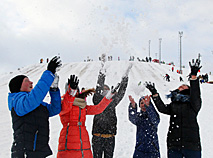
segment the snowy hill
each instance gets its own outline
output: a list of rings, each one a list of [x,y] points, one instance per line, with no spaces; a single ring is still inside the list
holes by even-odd
[[[128,95],[132,95],[137,103],[141,95],[150,94],[148,90],[144,88],[143,83],[146,81],[154,82],[158,91],[161,95],[162,99],[165,103],[171,102],[164,97],[164,95],[169,93],[169,90],[173,90],[183,83],[188,83],[186,76],[187,76],[190,70],[184,68],[182,77],[185,81],[180,84],[179,77],[181,75],[171,71],[171,66],[167,65],[160,65],[156,63],[150,63],[126,61],[110,61],[105,63],[106,73],[106,79],[105,83],[111,86],[115,86],[121,79],[129,65],[133,64],[129,74],[129,81],[125,95],[123,99],[117,107],[117,111],[118,121],[116,141],[114,156],[116,158],[131,158],[134,152],[136,132],[136,128],[128,119],[128,106],[129,104]],[[46,68],[48,64],[35,64],[20,69],[12,73],[2,74],[0,77],[1,82],[0,85],[0,101],[1,105],[0,112],[1,112],[0,119],[0,135],[1,133],[0,142],[0,158],[8,158],[10,155],[10,150],[12,142],[12,126],[10,113],[8,109],[7,100],[9,90],[8,87],[8,83],[11,78],[19,74],[25,74],[33,81],[35,86],[42,73]],[[211,150],[213,137],[213,127],[211,126],[213,118],[212,113],[213,109],[211,97],[213,92],[213,84],[202,84],[201,87],[202,107],[198,117],[200,128],[202,151],[203,158],[209,158],[213,157],[213,150]],[[60,78],[59,87],[61,90],[61,95],[64,95],[64,85],[70,75],[74,74],[78,76],[80,80],[79,86],[87,88],[95,88],[99,71],[101,67],[101,62],[83,62],[81,63],[64,63],[58,72]],[[62,127],[59,116],[50,118],[50,145],[53,152],[52,158],[56,158],[59,133]],[[169,117],[160,113],[160,119],[161,119],[158,130],[161,155],[162,158],[166,158],[167,153],[166,148],[166,138],[169,121]],[[91,132],[93,116],[87,116],[86,125],[91,138]],[[171,77],[171,82],[168,82],[163,78],[167,72]],[[92,97],[88,97],[87,101],[90,106]],[[44,101],[49,101],[49,97],[48,94]],[[138,84],[141,81],[142,83],[139,87]]]

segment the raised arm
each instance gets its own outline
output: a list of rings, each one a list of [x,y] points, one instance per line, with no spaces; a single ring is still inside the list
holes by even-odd
[[[191,69],[190,87],[190,102],[193,109],[196,113],[198,113],[201,107],[201,99],[200,94],[199,79],[197,78],[197,74],[199,70],[200,70],[202,66],[200,66],[200,62],[202,62],[198,59],[196,59],[195,63],[193,58],[191,63],[190,61],[189,64],[189,65]]]
[[[96,105],[103,99],[102,93],[104,89],[105,75],[104,73],[100,71],[98,77],[97,86],[96,87],[96,91],[93,97],[93,104]]]
[[[109,103],[111,104],[107,107],[107,109],[114,108],[116,107],[123,98],[125,94],[128,82],[128,77],[126,76],[124,77],[123,77],[121,82],[120,85],[118,92],[118,93],[115,94],[112,99],[113,99],[112,102],[113,103]]]
[[[137,125],[138,116],[137,115],[137,104],[135,108],[134,109],[132,105],[130,102],[128,110],[129,114],[128,112],[129,116],[129,121],[135,125]]]
[[[130,105],[129,103],[128,113],[129,111],[128,115],[129,113],[129,118],[130,122],[134,124],[135,126],[137,123],[138,118],[137,115],[137,105],[131,95],[129,95]]]
[[[199,79],[195,79],[195,80],[190,79],[190,88],[191,86],[190,91],[190,102],[193,109],[196,113],[198,113],[201,107],[201,104],[202,100],[201,102],[200,90],[199,83]]]
[[[161,99],[158,93],[157,92],[156,87],[155,89],[155,85],[153,82],[153,85],[150,81],[149,83],[147,82],[146,81],[145,85],[147,89],[149,89],[152,94],[152,98],[155,104],[155,105],[157,108],[159,112],[170,115],[171,111],[170,110],[170,105],[165,105]]]
[[[125,94],[128,83],[128,76],[126,76],[122,78],[120,85],[120,87],[117,94],[115,95],[113,99],[115,99],[113,101],[117,104],[122,100]]]
[[[96,115],[102,113],[108,105],[109,105],[112,100],[112,98],[115,94],[116,92],[117,94],[116,90],[117,90],[115,86],[114,90],[112,87],[111,91],[110,89],[106,95],[101,101],[98,105],[88,106],[87,107],[87,115]]]

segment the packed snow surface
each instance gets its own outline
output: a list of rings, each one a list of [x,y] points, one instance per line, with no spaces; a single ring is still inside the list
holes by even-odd
[[[132,95],[136,102],[138,102],[140,97],[151,93],[144,87],[143,83],[146,81],[154,82],[157,90],[159,92],[164,103],[170,103],[170,100],[166,99],[165,95],[179,86],[184,83],[189,84],[186,76],[189,74],[190,70],[187,68],[183,69],[183,74],[181,75],[184,80],[184,82],[179,81],[180,74],[171,71],[172,67],[171,65],[167,65],[155,63],[150,63],[134,61],[107,61],[104,66],[106,70],[106,78],[105,83],[110,86],[116,86],[121,79],[128,67],[132,64],[132,67],[129,73],[129,80],[125,96],[116,108],[117,115],[118,119],[116,141],[114,155],[115,158],[131,158],[134,152],[136,137],[136,126],[131,123],[128,119],[128,108],[129,102],[128,95]],[[0,101],[1,105],[0,112],[1,112],[0,119],[0,135],[1,133],[0,142],[0,158],[6,158],[10,157],[11,151],[10,153],[13,137],[13,133],[10,112],[8,108],[7,98],[9,90],[8,85],[11,78],[19,74],[23,74],[28,76],[35,86],[43,71],[46,70],[47,64],[44,63],[40,64],[36,64],[25,67],[13,72],[1,74],[0,79]],[[209,158],[213,157],[212,143],[213,137],[213,127],[212,125],[213,117],[212,113],[213,109],[212,101],[213,85],[205,83],[200,85],[201,89],[202,107],[198,116],[198,121],[200,128],[200,132],[202,148],[202,158]],[[76,74],[79,78],[80,82],[79,84],[80,88],[85,87],[86,89],[96,87],[98,75],[101,68],[101,62],[83,62],[79,63],[64,63],[58,72],[57,72],[60,78],[59,87],[63,96],[65,83],[71,74]],[[59,116],[58,115],[50,118],[50,145],[54,155],[48,156],[51,158],[55,158],[57,154],[57,150],[59,134],[62,127]],[[158,132],[161,156],[162,158],[166,158],[167,156],[166,140],[169,122],[169,116],[160,113],[160,123],[158,127]],[[92,136],[91,133],[92,129],[93,116],[87,116],[86,125],[91,140]],[[171,81],[167,82],[164,77],[168,73],[171,77]],[[88,105],[92,105],[92,98],[90,95],[87,99]],[[50,102],[49,93],[45,99],[46,102]],[[140,86],[137,84],[141,82]]]

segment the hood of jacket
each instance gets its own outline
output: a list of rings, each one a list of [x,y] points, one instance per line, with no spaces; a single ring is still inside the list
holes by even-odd
[[[27,94],[28,93],[30,92],[19,92],[17,93],[9,93],[8,96],[8,105],[10,112],[14,106],[15,108],[16,103],[17,103],[19,98]]]

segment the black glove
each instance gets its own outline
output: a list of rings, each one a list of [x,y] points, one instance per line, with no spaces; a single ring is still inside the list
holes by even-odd
[[[112,86],[111,88],[111,92],[112,94],[116,93],[119,87],[120,87],[120,83],[119,82],[115,88]]]
[[[145,82],[145,86],[148,90],[149,88],[149,90],[152,94],[153,95],[157,94],[157,90],[155,88],[155,84],[154,83],[152,84],[151,82],[147,83],[149,82]]]
[[[189,64],[189,65],[191,69],[191,75],[193,75],[197,76],[198,71],[199,71],[202,66],[200,66],[200,60],[198,59],[197,58],[195,63],[194,64],[194,59],[192,59],[192,65],[190,61]]]
[[[59,68],[62,64],[61,65],[61,60],[58,60],[61,58],[56,56],[53,58],[52,58],[47,67],[47,70],[51,71],[54,75],[55,73],[57,68]]]
[[[70,79],[68,79],[68,86],[69,84],[72,89],[77,89],[77,88],[79,81],[78,77],[74,75],[70,75]]]

